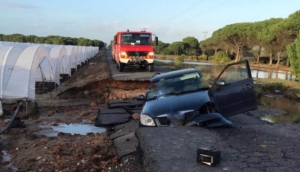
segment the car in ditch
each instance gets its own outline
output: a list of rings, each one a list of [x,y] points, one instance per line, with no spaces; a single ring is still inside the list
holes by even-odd
[[[232,122],[226,118],[235,115],[252,110],[257,109],[257,104],[255,94],[254,84],[248,60],[238,62],[226,65],[219,75],[210,83],[205,80],[201,71],[195,68],[183,69],[156,75],[151,78],[151,87],[147,90],[146,95],[140,95],[136,97],[138,100],[145,101],[140,115],[140,126],[161,126],[184,125],[195,125],[211,127],[228,125],[226,126],[231,126]]]

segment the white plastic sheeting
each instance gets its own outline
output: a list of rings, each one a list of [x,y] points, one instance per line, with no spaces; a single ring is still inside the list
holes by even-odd
[[[98,47],[71,46],[53,45],[46,45],[27,43],[22,43],[6,42],[0,41],[0,101],[6,99],[28,99],[35,100],[35,86],[36,82],[52,82],[58,85],[60,84],[60,74],[66,74],[71,75],[71,70],[73,67],[76,71],[78,65],[82,65],[82,63],[93,57],[98,51]]]
[[[76,48],[77,60],[77,65],[81,66],[81,64],[83,61],[82,50],[81,46],[77,46]]]
[[[68,60],[70,68],[71,68],[70,71],[70,76],[71,74],[71,70],[72,68],[77,69],[77,62],[76,47],[74,46],[65,46],[67,51],[68,57],[69,60]]]
[[[0,46],[0,75],[1,73],[0,80],[0,99],[2,99],[6,97],[6,91],[8,83],[14,68],[15,68],[15,64],[18,59],[20,55],[24,50],[24,49],[28,47],[25,45],[12,45],[8,46]]]
[[[67,52],[65,47],[63,46],[47,46],[47,48],[50,53],[50,57],[52,65],[52,67],[54,75],[54,80],[57,85],[60,85],[60,74],[66,74],[70,68],[67,62],[66,62],[68,57],[67,56]],[[63,60],[64,59],[66,60]]]
[[[51,66],[50,55],[46,48],[42,45],[36,45],[34,46],[30,46],[25,49],[20,55],[16,63],[13,71],[9,80],[7,87],[5,91],[5,97],[3,98],[10,99],[30,99],[35,100],[35,82],[41,78],[48,80],[53,80],[54,77],[52,69],[47,68],[49,62]],[[45,66],[46,70],[42,68]]]

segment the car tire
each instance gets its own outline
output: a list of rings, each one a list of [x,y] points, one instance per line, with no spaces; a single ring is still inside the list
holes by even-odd
[[[120,62],[119,65],[119,71],[122,72],[124,71],[125,65],[125,64]]]
[[[154,70],[154,64],[150,64],[149,66],[148,64],[148,70],[149,72],[153,72]]]

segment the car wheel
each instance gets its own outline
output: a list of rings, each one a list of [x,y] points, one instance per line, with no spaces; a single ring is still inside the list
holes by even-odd
[[[154,70],[154,64],[150,64],[148,67],[148,71],[151,72],[155,71]]]

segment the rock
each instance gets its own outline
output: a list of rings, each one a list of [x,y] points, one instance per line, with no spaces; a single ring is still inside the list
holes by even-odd
[[[131,115],[131,118],[134,120],[139,120],[140,118],[140,114],[136,113],[135,113]]]
[[[87,95],[89,94],[89,91],[84,91],[84,94]]]
[[[97,105],[95,101],[92,101],[90,104],[91,107],[97,107]]]
[[[94,122],[95,121],[97,120],[97,116],[91,116],[89,119],[89,120]]]
[[[80,115],[81,117],[89,115],[88,114],[88,112],[81,112]]]
[[[55,114],[55,111],[49,111],[48,114],[48,116],[51,116]]]

